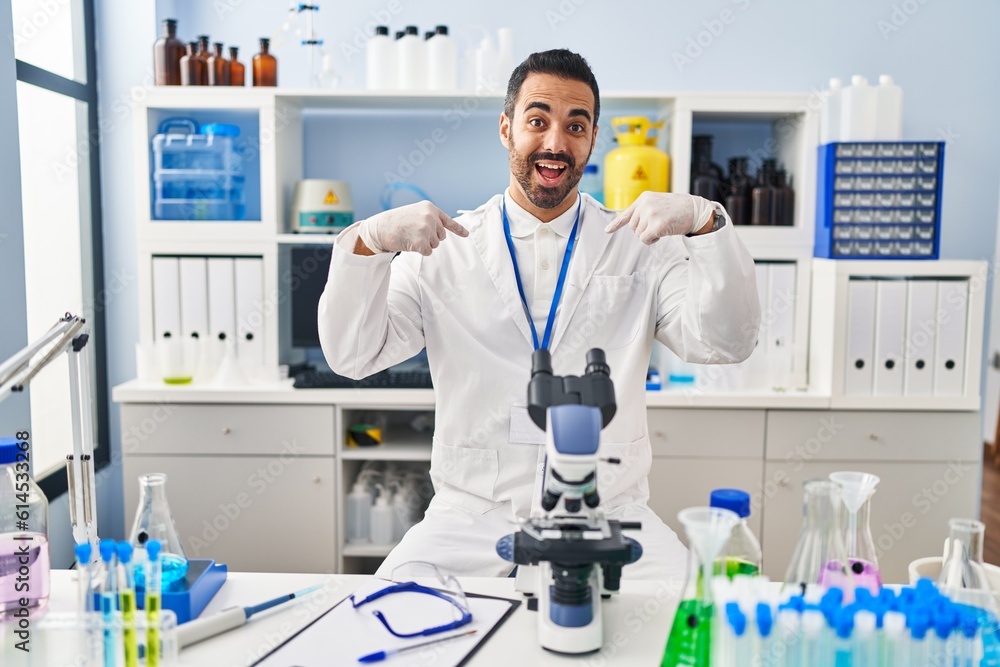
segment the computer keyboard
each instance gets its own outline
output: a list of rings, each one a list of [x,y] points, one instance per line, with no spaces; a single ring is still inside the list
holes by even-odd
[[[425,369],[411,370],[385,370],[360,380],[353,380],[327,370],[319,370],[307,369],[294,374],[294,388],[313,389],[349,388],[409,389],[417,389],[432,388],[430,371]]]

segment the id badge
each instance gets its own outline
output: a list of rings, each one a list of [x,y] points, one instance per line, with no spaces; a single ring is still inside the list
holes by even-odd
[[[537,426],[531,419],[528,413],[527,406],[519,405],[511,405],[511,409],[509,439],[510,444],[533,445],[545,445],[546,441],[546,433]]]

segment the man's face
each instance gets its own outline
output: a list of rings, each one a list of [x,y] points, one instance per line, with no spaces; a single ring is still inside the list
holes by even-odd
[[[552,75],[535,73],[528,76],[523,83],[515,106],[514,119],[501,115],[500,132],[502,143],[508,148],[511,174],[528,200],[536,208],[546,210],[558,207],[577,187],[593,149],[597,128],[593,121],[595,101],[590,87],[582,82],[565,79]]]

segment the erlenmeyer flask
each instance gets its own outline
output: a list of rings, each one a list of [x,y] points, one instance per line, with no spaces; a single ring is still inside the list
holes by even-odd
[[[848,563],[854,577],[855,586],[866,588],[877,595],[882,584],[875,547],[870,528],[870,519],[871,499],[880,480],[877,476],[862,472],[836,472],[830,474],[830,479],[841,487],[842,499],[847,511],[847,525],[845,535],[845,545]]]
[[[162,544],[162,588],[167,590],[184,578],[188,565],[166,496],[167,475],[160,473],[154,473],[139,476],[140,496],[138,507],[129,540],[137,550],[142,549],[148,540],[155,539]],[[142,567],[136,567],[136,582],[138,587],[143,584]]]
[[[854,581],[847,564],[847,558],[843,540],[842,502],[840,485],[827,479],[812,479],[804,481],[803,520],[802,530],[785,578],[786,589],[795,588],[796,593],[803,592],[807,586],[818,584],[827,587],[838,587],[844,589],[845,599],[853,600]]]
[[[981,522],[969,519],[950,519],[949,524],[949,537],[945,544],[945,557],[938,583],[941,587],[956,590],[966,590],[986,593],[983,600],[992,599],[992,592],[983,563],[983,548],[985,525]]]

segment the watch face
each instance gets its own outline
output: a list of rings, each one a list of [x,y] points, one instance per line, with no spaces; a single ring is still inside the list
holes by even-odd
[[[716,212],[713,227],[713,231],[717,231],[726,225],[726,218],[723,214]]]

